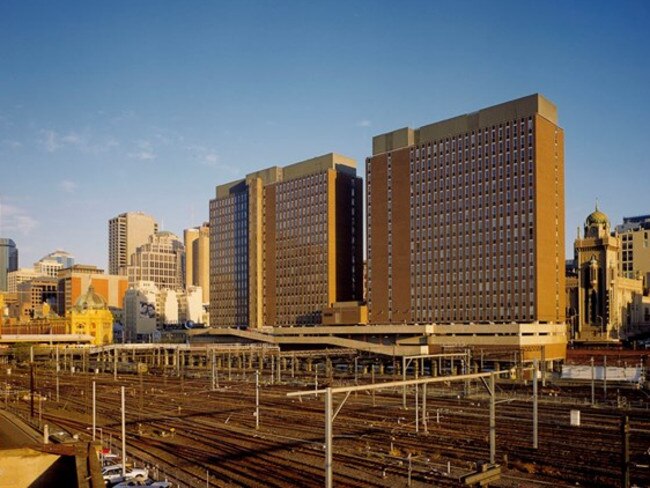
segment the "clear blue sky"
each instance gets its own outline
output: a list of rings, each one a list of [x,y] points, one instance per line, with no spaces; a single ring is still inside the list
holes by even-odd
[[[21,252],[21,266],[26,266],[57,247],[75,254],[78,262],[107,266],[107,219],[125,211],[145,210],[178,234],[208,218],[208,204],[216,185],[269,165],[283,165],[335,150],[358,160],[361,174],[374,135],[407,125],[419,126],[538,91],[556,103],[565,134],[567,249],[571,250],[576,228],[593,208],[596,196],[615,224],[625,215],[650,213],[650,160],[648,146],[650,130],[650,2],[482,1],[353,1],[331,2],[295,1],[55,1],[3,0],[0,5],[0,199],[2,206],[1,236],[14,238]]]

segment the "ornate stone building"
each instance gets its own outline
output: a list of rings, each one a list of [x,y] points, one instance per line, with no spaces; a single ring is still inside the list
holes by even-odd
[[[600,211],[596,204],[596,209],[587,218],[584,225],[584,237],[579,233],[574,245],[575,255],[576,279],[573,283],[577,288],[577,292],[570,287],[567,290],[569,316],[569,321],[572,325],[572,335],[574,340],[589,341],[617,340],[626,337],[630,328],[636,325],[635,303],[644,301],[642,280],[621,276],[619,263],[620,239],[610,233],[610,224],[607,215]]]

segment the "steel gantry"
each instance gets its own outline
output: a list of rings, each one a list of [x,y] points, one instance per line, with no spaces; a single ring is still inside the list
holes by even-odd
[[[471,357],[471,353],[468,349],[461,353],[446,353],[430,354],[406,356],[402,356],[402,381],[407,381],[407,368],[415,361],[415,365],[419,365],[419,370],[424,372],[424,359],[431,359],[431,376],[437,376],[433,374],[435,366],[435,361],[437,358],[437,374],[441,374],[442,368],[442,360],[449,360],[451,363],[450,369],[453,374],[453,360],[459,358],[463,365],[463,374],[468,374]],[[405,384],[402,389],[403,403],[403,408],[407,410],[407,387]],[[418,368],[415,368],[414,375],[418,380]],[[419,393],[416,390],[416,402]]]
[[[365,391],[424,385],[434,383],[480,379],[485,386],[490,396],[490,433],[489,437],[490,447],[490,463],[494,465],[496,448],[496,422],[495,418],[496,402],[495,378],[502,374],[509,374],[509,370],[499,372],[489,372],[408,380],[371,384],[320,389],[287,393],[287,397],[299,397],[313,395],[324,394],[325,428],[325,488],[332,488],[333,482],[332,462],[333,456],[333,422],[339,413],[352,392]],[[345,393],[345,396],[335,409],[333,403],[334,394]]]

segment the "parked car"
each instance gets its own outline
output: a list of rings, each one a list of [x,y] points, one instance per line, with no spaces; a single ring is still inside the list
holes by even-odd
[[[145,468],[126,468],[126,476],[123,477],[122,472],[122,464],[117,464],[106,466],[102,469],[103,478],[109,487],[119,483],[131,480],[146,480],[148,477],[148,470]]]
[[[130,480],[118,484],[113,486],[113,488],[124,488],[139,487],[162,488],[171,488],[173,484],[167,481],[142,480]]]

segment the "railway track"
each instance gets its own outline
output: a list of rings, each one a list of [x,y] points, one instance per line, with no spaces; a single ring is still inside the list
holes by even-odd
[[[286,392],[313,387],[313,376],[294,377],[292,385],[265,385],[261,390],[260,430],[255,429],[254,405],[255,387],[251,382],[241,382],[241,377],[222,382],[218,391],[209,391],[209,378],[120,376],[116,383],[111,375],[60,375],[60,401],[47,404],[43,418],[78,432],[85,432],[91,421],[88,395],[93,379],[97,385],[98,425],[114,436],[120,436],[119,389],[125,385],[127,393],[128,450],[137,452],[191,486],[205,486],[205,472],[210,472],[210,486],[247,486],[256,487],[323,486],[323,398],[287,399]],[[427,408],[429,417],[428,432],[415,433],[412,392],[408,411],[401,408],[401,390],[383,390],[373,397],[364,393],[351,396],[334,423],[334,476],[337,487],[405,486],[410,475],[412,486],[457,486],[458,475],[473,468],[473,462],[488,459],[488,402],[486,397],[458,398],[461,390],[443,387],[429,390]],[[531,403],[516,397],[497,406],[497,461],[507,458],[508,469],[497,486],[576,486],[612,486],[618,483],[621,445],[620,420],[622,412],[629,416],[634,431],[630,441],[633,464],[647,464],[647,450],[650,446],[650,417],[646,410],[593,408],[581,404],[583,426],[577,428],[568,426],[569,410],[580,403],[584,388],[574,389],[576,405],[539,401],[539,450],[531,449],[532,421]],[[54,398],[55,376],[51,370],[38,371],[38,390]],[[650,486],[650,469],[632,467],[632,480],[641,486]],[[28,374],[18,371],[10,379],[0,378],[24,389],[28,386]],[[501,400],[518,391],[504,383]],[[353,381],[353,377],[341,375],[336,381]],[[26,411],[26,403],[12,406]],[[447,462],[451,462],[451,473],[447,473]],[[376,381],[392,379],[390,374]],[[568,398],[569,391],[559,392]],[[434,421],[438,412],[440,423]]]

